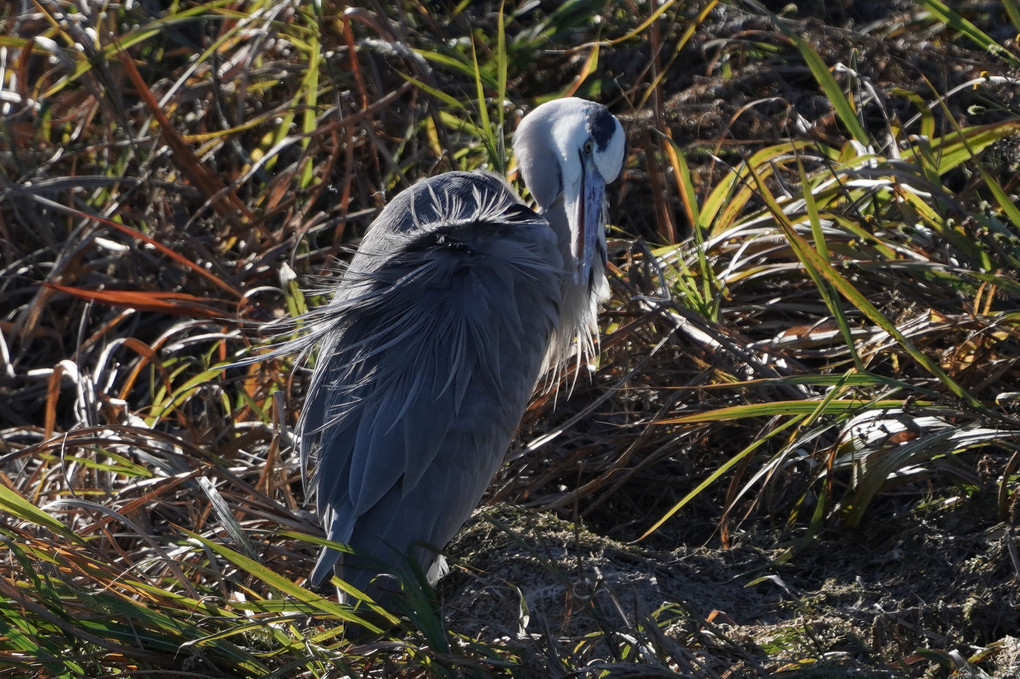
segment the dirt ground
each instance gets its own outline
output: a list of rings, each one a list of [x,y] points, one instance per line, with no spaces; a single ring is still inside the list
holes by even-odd
[[[523,635],[577,640],[596,630],[631,630],[645,621],[655,619],[677,645],[672,653],[699,657],[703,667],[730,677],[771,676],[783,668],[800,670],[798,676],[938,677],[950,675],[952,659],[923,649],[953,649],[995,678],[1020,676],[1018,607],[1016,529],[1011,522],[991,523],[951,510],[926,512],[924,516],[876,517],[858,532],[835,532],[822,536],[788,559],[783,557],[791,541],[779,531],[743,534],[729,550],[709,543],[665,551],[612,541],[550,516],[503,505],[483,509],[447,551],[462,558],[442,586],[451,629],[488,640],[519,639]],[[522,599],[529,619],[522,628]],[[962,671],[957,676],[983,676]]]

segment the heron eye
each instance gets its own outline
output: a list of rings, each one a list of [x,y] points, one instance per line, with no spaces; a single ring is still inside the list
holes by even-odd
[[[586,154],[591,154],[594,149],[594,142],[592,139],[588,139],[584,144],[583,149]]]

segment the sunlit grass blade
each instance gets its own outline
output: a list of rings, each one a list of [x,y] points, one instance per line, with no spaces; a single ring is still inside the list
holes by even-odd
[[[770,176],[774,170],[775,164],[791,154],[816,146],[810,142],[796,140],[769,146],[754,153],[738,166],[736,170],[728,173],[711,191],[701,204],[700,212],[702,224],[711,225],[711,235],[715,236],[730,229],[755,195],[755,186],[751,179],[750,167],[754,169],[756,175],[763,179]]]
[[[499,11],[497,27],[497,41],[495,55],[496,80],[495,103],[497,118],[497,130],[502,141],[505,126],[505,104],[507,93],[507,84],[509,65],[509,55],[507,50],[506,29],[505,0],[501,0]],[[500,147],[500,151],[505,159],[505,149]]]
[[[794,416],[788,418],[785,422],[771,428],[767,435],[759,438],[730,458],[686,495],[645,531],[637,540],[643,540],[663,526],[672,517],[692,500],[749,456],[770,441],[770,439],[802,421],[804,416]],[[731,419],[733,413],[725,414],[715,413],[725,419]],[[684,418],[674,418],[673,423],[678,423]],[[669,424],[669,421],[663,421],[656,424]]]
[[[902,153],[903,161],[915,161],[916,154],[925,153],[938,160],[934,171],[941,176],[973,158],[992,144],[1020,133],[1020,122],[1014,119],[991,124],[957,129],[933,141],[930,146],[922,150],[912,147]]]
[[[45,527],[57,534],[73,540],[78,539],[74,532],[67,528],[64,524],[30,502],[4,484],[0,484],[0,506],[8,513],[32,524]]]
[[[627,33],[616,39],[615,42],[624,42],[642,34],[653,24],[669,11],[678,0],[668,0],[657,5],[652,13],[640,24]]]
[[[360,617],[348,607],[309,591],[254,560],[221,544],[206,539],[196,534],[191,534],[192,538],[200,542],[231,563],[265,584],[284,594],[312,607],[324,615],[328,615],[340,620],[358,625],[375,633],[383,633],[381,629]],[[352,589],[349,593],[359,594],[364,599],[364,595]],[[389,621],[396,624],[397,619],[390,616]],[[373,609],[378,614],[382,609]]]
[[[999,207],[1008,221],[1016,230],[1013,235],[1015,236],[1020,235],[1020,209],[1007,193],[997,180],[993,178],[989,172],[981,167],[977,167],[985,184],[989,189],[993,195]]]
[[[970,39],[984,51],[997,57],[1014,67],[1020,66],[1020,58],[995,41],[971,22],[959,14],[947,5],[939,0],[918,0],[919,4],[930,12],[942,23]],[[1011,18],[1016,17],[1017,13],[1015,6],[1010,14]],[[1004,4],[1010,4],[1007,0]]]
[[[638,103],[638,108],[644,108],[657,91],[660,91],[663,83],[673,69],[684,48],[688,45],[691,39],[702,25],[715,9],[718,4],[718,0],[711,0],[703,5],[695,21],[691,22],[675,44],[673,48],[673,53],[665,67],[661,69],[657,78],[649,84]],[[661,4],[651,16],[654,17],[663,8]]]
[[[903,407],[903,399],[884,399],[873,401],[834,398],[826,401],[799,400],[777,401],[732,406],[656,420],[655,425],[673,425],[731,421],[749,418],[792,416],[841,415],[866,407],[871,408],[892,408]]]
[[[666,136],[666,150],[671,164],[688,222],[691,226],[696,243],[702,243],[705,238],[705,225],[702,221],[698,197],[694,189],[690,169],[685,157],[672,139]]]
[[[471,78],[480,80],[483,87],[495,89],[498,85],[498,81],[487,71],[481,69],[476,61],[466,61],[461,58],[431,50],[417,48],[416,52],[424,58],[441,66],[448,68]]]
[[[820,273],[805,262],[805,267],[823,298],[830,313],[835,320],[851,354],[856,369],[861,372],[865,372],[865,367],[855,344],[847,317],[837,295],[828,282],[824,281]],[[803,197],[806,211],[810,225],[816,252],[825,260],[829,260],[830,257],[822,228],[820,214],[813,194],[810,190],[804,192]],[[798,157],[797,167],[803,187],[812,185],[802,164]]]
[[[444,106],[454,110],[464,110],[464,104],[451,95],[442,91],[435,87],[431,86],[419,79],[405,73],[400,73],[401,77],[411,83],[416,87],[434,98]]]
[[[301,142],[302,149],[307,151],[311,144],[311,137],[317,125],[318,113],[319,79],[322,49],[316,30],[320,25],[319,18],[309,15],[306,24],[311,30],[306,33],[308,42],[308,63],[305,76],[302,83],[301,94],[303,99],[301,132],[304,136]],[[300,183],[301,188],[307,188],[314,182],[314,166],[311,158],[306,155],[299,173],[301,178]]]
[[[789,26],[778,16],[769,12],[773,20],[786,37],[795,46],[822,90],[832,105],[837,116],[849,132],[852,138],[864,147],[870,146],[871,138],[860,119],[854,103],[835,80],[829,67],[811,44]]]
[[[958,384],[932,359],[901,333],[894,323],[887,318],[842,275],[838,272],[796,231],[763,183],[758,180],[759,188],[774,217],[802,261],[813,266],[841,294],[846,298],[870,320],[894,338],[910,355],[919,364],[946,386],[952,393],[961,398],[973,407],[981,407],[980,401],[968,393]]]
[[[488,104],[482,80],[481,69],[479,65],[476,44],[472,41],[471,54],[475,80],[477,109],[479,114],[480,125],[476,128],[480,134],[479,139],[486,148],[489,164],[500,176],[505,174],[505,161],[501,148],[502,144],[495,138],[502,135],[502,129],[498,133],[494,133],[488,110]]]

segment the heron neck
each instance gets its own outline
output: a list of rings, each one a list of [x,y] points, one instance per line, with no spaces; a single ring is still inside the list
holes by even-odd
[[[547,361],[552,365],[559,364],[578,354],[586,361],[594,358],[597,340],[597,313],[599,305],[607,295],[608,286],[605,275],[605,265],[601,256],[596,256],[592,264],[591,275],[588,281],[577,282],[573,274],[576,263],[571,250],[572,235],[563,200],[561,196],[542,213],[556,235],[564,266],[561,283],[560,318],[556,328]]]
[[[575,258],[571,251],[571,243],[573,238],[566,212],[564,199],[562,195],[547,209],[543,210],[542,215],[550,225],[556,236],[565,271],[569,271],[575,266]],[[564,285],[568,282],[573,282],[573,276],[565,276]]]

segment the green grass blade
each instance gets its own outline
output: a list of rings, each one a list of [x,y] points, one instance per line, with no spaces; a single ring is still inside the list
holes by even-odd
[[[302,149],[307,151],[311,143],[311,136],[317,126],[320,64],[322,59],[322,51],[317,30],[320,24],[317,18],[306,11],[307,25],[313,29],[308,35],[309,40],[308,51],[308,65],[300,90],[303,101],[302,119],[301,130],[303,135],[300,144]],[[300,172],[300,186],[306,189],[313,184],[315,168],[311,157],[305,155]]]
[[[791,416],[814,416],[818,414],[833,415],[844,415],[865,407],[874,408],[901,408],[905,402],[900,399],[882,399],[870,401],[859,399],[833,399],[826,401],[806,400],[787,400],[729,406],[707,411],[656,420],[655,425],[677,425],[729,421],[751,418]],[[924,405],[933,405],[925,400]],[[819,414],[819,403],[823,404]],[[923,402],[915,401],[915,405]]]
[[[1014,28],[1020,33],[1020,6],[1013,0],[1001,0],[1001,4],[1009,19]]]
[[[681,195],[682,202],[688,221],[692,228],[695,240],[699,244],[704,241],[705,226],[702,221],[697,194],[694,189],[693,182],[689,166],[683,153],[679,147],[669,135],[660,133],[667,143],[666,149],[677,180],[677,185]]]
[[[783,34],[787,37],[800,53],[816,81],[832,105],[837,116],[847,129],[854,140],[867,148],[871,143],[869,134],[859,118],[854,104],[843,91],[833,76],[828,66],[811,44],[795,31],[790,28],[781,18],[762,7],[761,9],[770,15]]]
[[[488,106],[482,76],[482,71],[478,61],[476,42],[472,39],[471,52],[475,81],[477,106],[479,114],[480,124],[478,129],[480,133],[479,138],[486,150],[490,169],[500,175],[505,175],[506,171],[505,164],[506,160],[502,152],[502,130],[495,131],[489,115]],[[499,108],[502,109],[502,101]]]
[[[450,69],[462,75],[475,79],[480,79],[485,87],[494,88],[498,87],[498,82],[488,73],[478,70],[477,63],[469,64],[457,57],[426,49],[416,49],[415,52],[424,58],[439,65]]]
[[[795,33],[789,32],[788,36],[800,52],[816,80],[824,93],[830,101],[838,117],[851,134],[852,138],[865,147],[869,146],[871,142],[869,134],[858,116],[854,103],[843,91],[822,58],[808,42]]]
[[[36,525],[45,527],[57,534],[69,539],[79,542],[80,538],[62,523],[28,501],[16,492],[5,485],[0,483],[0,509],[12,515]]]
[[[1020,66],[1020,60],[1014,55],[968,20],[960,15],[940,0],[918,0],[918,4],[926,9],[941,22],[970,39],[987,53],[992,54],[1014,67]],[[1017,14],[1015,3],[1010,18]],[[1004,0],[1004,5],[1009,5],[1011,0]]]
[[[1020,121],[1013,120],[955,130],[932,142],[929,148],[924,150],[913,147],[902,152],[902,159],[907,162],[924,162],[916,157],[921,153],[929,153],[938,160],[934,170],[941,176],[958,167],[963,163],[972,159],[992,144],[1020,133]]]
[[[422,91],[433,97],[445,107],[455,110],[463,110],[465,105],[454,97],[408,74],[401,72],[399,75],[406,80]]]
[[[973,407],[981,407],[981,403],[959,385],[934,361],[916,347],[912,341],[901,333],[894,323],[887,318],[823,257],[800,235],[789,221],[767,187],[759,181],[760,192],[801,261],[812,266],[872,322],[881,328],[897,341],[910,355],[919,364],[946,386],[950,391]]]
[[[1020,230],[1020,209],[999,183],[982,167],[979,165],[977,169],[986,185],[990,190],[1003,213],[1009,221],[1016,229]]]
[[[774,436],[803,421],[805,415],[798,415],[789,418],[783,423],[773,428],[764,436],[754,441],[719,467],[710,475],[672,507],[636,540],[641,541],[656,531],[681,509],[705,489],[714,483],[728,471],[757,450]]]
[[[350,608],[315,593],[300,586],[264,565],[225,546],[196,534],[187,531],[191,537],[200,542],[235,566],[255,577],[260,581],[278,591],[298,601],[311,606],[321,614],[361,626],[375,633],[382,633],[380,628],[356,615]],[[397,623],[397,619],[390,616],[391,622]]]
[[[507,48],[505,29],[505,0],[503,0],[500,5],[497,28],[496,65],[497,80],[496,91],[496,107],[499,138],[502,143],[505,126],[505,111],[504,102],[506,101],[509,60]],[[505,159],[505,148],[499,148],[501,157]]]
[[[750,174],[747,168],[754,168],[760,177],[769,177],[774,170],[774,165],[782,160],[784,156],[814,147],[813,142],[802,141],[790,141],[764,148],[754,153],[734,171],[728,173],[712,190],[701,204],[700,211],[700,219],[703,224],[711,226],[711,235],[718,235],[731,227],[755,195],[754,184],[749,180]]]
[[[853,338],[849,322],[838,297],[830,285],[821,278],[821,274],[813,267],[805,263],[805,267],[814,282],[839,329],[849,350],[856,369],[860,372],[866,372],[865,367]],[[816,251],[822,259],[829,260],[829,253],[822,228],[821,220],[812,190],[803,191],[805,208],[810,224]],[[799,156],[797,162],[800,177],[803,186],[810,186],[810,182]]]

